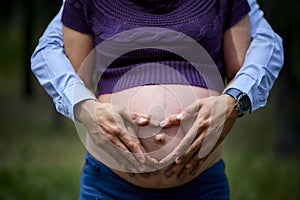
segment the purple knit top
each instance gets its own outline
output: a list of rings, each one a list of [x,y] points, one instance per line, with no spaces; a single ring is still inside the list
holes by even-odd
[[[215,67],[219,76],[224,77],[225,73],[222,40],[224,32],[246,16],[250,9],[247,0],[123,0],[66,0],[62,18],[64,25],[77,31],[93,35],[96,52],[96,64],[100,74],[98,85],[98,94],[110,93],[137,86],[156,84],[188,84],[201,87],[214,89],[214,76],[208,75],[206,79],[204,72],[217,73],[209,68]],[[200,44],[204,51],[192,47],[192,43],[189,38]],[[198,64],[204,68],[202,72],[190,60],[203,62]],[[191,60],[187,59],[190,55]]]

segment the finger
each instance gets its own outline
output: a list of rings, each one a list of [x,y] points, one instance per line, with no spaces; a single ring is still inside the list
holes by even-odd
[[[161,122],[152,118],[153,117],[149,114],[144,114],[132,113],[131,115],[130,113],[131,119],[132,121],[130,122],[134,125],[140,126],[144,126],[148,125],[152,127],[159,127]]]
[[[109,158],[113,159],[113,163],[111,160],[105,160],[106,163],[112,167],[121,171],[130,172],[135,172],[137,171],[133,165],[131,164],[130,160],[121,153],[120,152],[115,146],[115,145],[109,142],[104,142],[106,141],[102,140],[103,144],[102,144],[97,147],[104,151],[112,157]],[[101,152],[98,152],[101,159]]]
[[[195,101],[194,103],[184,109],[181,113],[177,114],[174,114],[169,116],[164,120],[161,122],[160,126],[163,128],[168,128],[174,125],[178,125],[179,124],[183,121],[189,120],[190,119],[196,116],[198,112],[200,107],[199,102],[200,101]]]
[[[136,155],[131,153],[132,152],[122,152],[124,151],[120,152],[124,155],[123,156],[127,157],[132,165],[133,165],[136,170],[133,172],[138,173],[144,173],[145,171],[145,165],[140,163],[137,156]]]
[[[180,115],[178,114],[174,114],[172,115],[171,115],[166,118],[159,124],[161,128],[168,128],[174,125],[179,125],[181,121]]]
[[[140,141],[136,135],[134,130],[129,126],[124,132],[118,133],[119,135],[118,134],[119,139],[123,142],[130,152],[131,151],[135,155],[141,164],[147,165],[147,169],[152,171],[158,169],[158,160],[151,157],[150,155],[146,154],[146,151],[140,142]],[[149,115],[147,115],[147,120],[149,120],[152,117]],[[152,123],[148,125],[150,125],[153,123],[151,122]]]
[[[175,159],[181,156],[192,143],[193,143],[194,139],[198,137],[198,132],[201,132],[201,130],[198,131],[198,124],[196,121],[194,124],[183,139],[181,141],[174,150],[159,162],[160,165],[167,165],[175,161]]]
[[[177,177],[179,181],[184,181],[185,178],[189,176],[189,170],[186,170],[186,168],[183,168]]]
[[[199,160],[197,164],[197,166],[196,164],[192,172],[190,173],[193,173],[193,171],[197,171],[197,167],[198,169],[206,160],[218,147],[222,142],[224,140],[220,139],[215,145],[212,150],[208,153],[209,154],[204,157],[201,157],[200,152],[198,152],[197,158],[198,156]]]
[[[137,173],[137,175],[143,177],[141,178],[148,179],[150,177],[150,173],[146,172],[148,173]]]
[[[153,171],[149,174],[154,175],[158,175],[159,174],[159,170],[154,170],[156,171]]]
[[[191,176],[195,176],[195,175],[199,170],[204,162],[206,161],[209,156],[209,155],[203,158],[199,159],[198,163],[195,164],[193,168],[190,168],[190,172],[189,172]]]
[[[125,144],[133,154],[139,162],[140,164],[139,169],[142,170],[140,169],[144,170],[141,172],[146,172],[154,171],[158,170],[159,166],[158,165],[158,160],[152,157],[146,153],[139,140],[139,139],[133,136],[128,135],[124,134],[122,140]],[[143,148],[138,148],[140,146]]]
[[[128,150],[134,154],[137,159],[144,168],[147,166],[147,170],[153,171],[158,169],[158,161],[150,156],[151,155],[146,155],[146,151],[142,145],[141,145],[140,141],[136,136],[135,131],[129,126],[125,129],[119,129],[115,130],[115,134],[117,134],[117,136],[128,149]],[[119,110],[120,113],[128,119],[129,115],[125,112],[121,110]],[[144,115],[147,119],[151,121],[151,116],[149,115]],[[119,118],[118,121],[122,121]],[[119,126],[123,125],[121,124],[119,123]],[[142,115],[138,115],[136,116],[140,116]]]
[[[197,173],[199,169],[202,165],[207,159],[215,150],[219,145],[221,143],[221,139],[220,142],[217,143],[209,154],[202,158],[200,154],[200,152],[199,152],[196,154],[195,155],[192,166],[190,167],[191,171],[190,169],[190,175],[193,176]]]
[[[189,106],[184,109],[179,115],[178,117],[182,120],[185,120],[190,119],[190,118],[195,116],[195,114],[197,114],[201,107],[200,104],[201,100],[202,99],[198,100],[193,103]]]
[[[132,124],[133,123],[139,126],[145,126],[150,124],[151,122],[151,116],[149,115],[133,113],[134,114],[130,114],[132,120]]]
[[[117,136],[128,149],[131,152],[135,155],[141,164],[144,164],[146,159],[145,158],[145,150],[143,146],[141,145],[140,141],[137,137],[132,135],[125,132],[121,132],[120,134],[119,132]]]
[[[165,178],[168,178],[166,179],[173,177],[171,176],[175,175],[180,169],[181,171],[184,166],[182,165],[178,165],[174,163],[172,163],[170,167],[166,170],[164,174]]]
[[[198,135],[200,136],[194,140],[196,141],[194,141],[190,146],[180,157],[176,158],[175,163],[178,164],[182,164],[182,163],[186,164],[194,155],[197,151],[198,153],[201,148],[203,143],[203,142],[206,137],[207,133],[205,128],[201,129],[203,130],[197,130],[199,131]]]
[[[201,149],[198,156],[201,158],[205,157],[211,153],[220,142],[224,140],[224,138],[222,135],[222,126],[218,126],[218,125],[211,124],[207,131],[206,136],[202,144]]]
[[[126,152],[120,149],[117,145],[113,144],[109,143],[111,144],[106,145],[106,149],[103,149],[110,155],[111,155],[120,166],[120,167],[128,172],[135,173],[142,171],[143,170],[139,169],[140,166],[136,164],[137,162],[137,161],[134,155],[133,156],[130,152]]]
[[[131,149],[127,147],[121,139],[120,139],[122,135],[125,135],[126,128],[123,119],[118,112],[115,111],[122,110],[118,107],[114,107],[113,109],[110,105],[104,107],[103,111],[107,112],[102,115],[97,115],[97,121],[98,127],[103,130],[99,132],[100,136],[98,137],[110,144],[113,144],[115,148],[119,151],[122,156],[129,160],[132,165],[138,170],[135,171],[140,171],[142,172],[143,167],[141,163],[131,151]],[[127,132],[126,135],[130,135]],[[140,151],[136,150],[138,151],[136,152],[142,152]],[[130,146],[130,144],[127,145]]]
[[[182,181],[189,175],[194,176],[199,170],[202,166],[202,165],[212,153],[217,147],[216,145],[211,152],[207,155],[206,156],[201,158],[200,155],[199,157],[200,152],[195,152],[195,154],[193,156],[188,162],[185,166],[183,170],[178,175],[178,179]]]
[[[175,160],[175,163],[178,165],[184,165],[184,166],[180,172],[179,172],[177,177],[179,181],[183,181],[191,172],[200,159],[198,155],[198,153],[201,147],[203,141],[205,137],[205,134],[202,133],[193,143],[190,148],[188,148],[186,152],[179,158]]]
[[[119,166],[118,168],[116,165],[115,169],[116,168],[123,171],[131,173],[139,173],[153,171],[157,171],[157,168],[152,167],[150,171],[148,166],[147,170],[143,168],[141,169],[137,169],[137,167],[133,165],[132,160],[134,160],[134,159],[129,157],[133,156],[135,155],[129,155],[126,153],[121,151],[117,148],[113,144],[106,142],[106,145],[101,145],[101,148],[113,157],[115,161]],[[143,175],[144,179],[146,176],[147,175]],[[158,163],[158,161],[155,162]],[[133,176],[130,174],[129,174],[129,175]],[[108,144],[110,145],[107,145]]]
[[[202,163],[199,163],[201,162],[199,161],[204,159],[200,159],[197,152],[193,155],[193,156],[185,165],[182,170],[178,175],[178,179],[182,181],[189,175],[191,175],[194,170],[196,172],[200,167]]]
[[[127,112],[123,111],[121,112],[121,116],[125,118],[127,120],[131,122],[132,124],[140,126],[145,126],[150,124],[151,122],[151,116],[146,114],[137,113],[133,113],[129,114]]]
[[[145,162],[146,171],[150,172],[154,172],[158,170],[159,170],[159,165],[157,164],[159,164],[158,160],[154,158],[149,155],[146,154],[145,159],[146,159]]]
[[[144,150],[139,140],[136,136],[135,132],[132,127],[128,126],[128,127],[125,126],[123,118],[119,115],[115,113],[114,119],[115,121],[108,123],[103,124],[104,128],[108,131],[107,132],[119,139],[124,145],[122,145],[118,143],[119,147],[126,152],[128,151],[137,154],[143,155],[144,151]],[[143,163],[145,159],[144,160],[143,156],[139,156],[140,162]]]
[[[110,127],[110,129],[106,130],[106,128],[103,128],[105,133],[105,137],[107,138],[108,142],[112,143],[124,157],[126,157],[130,162],[137,170],[138,171],[143,172],[144,168],[143,164],[140,162],[144,160],[142,158],[138,158],[132,153],[131,149],[135,149],[136,151],[135,147],[134,141],[128,139],[124,141],[126,142],[125,144],[123,140],[122,142],[122,137],[125,135],[127,136],[125,137],[130,137],[129,134],[125,134],[123,132],[121,129],[115,127],[113,128]],[[136,150],[139,152],[141,152],[140,150]]]

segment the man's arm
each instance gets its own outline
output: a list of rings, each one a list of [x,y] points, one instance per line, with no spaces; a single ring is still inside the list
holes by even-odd
[[[263,12],[260,10],[256,0],[248,0],[251,10],[249,14],[251,27],[251,33],[252,41],[247,51],[243,65],[237,73],[226,89],[231,88],[237,88],[248,95],[252,103],[252,110],[256,110],[261,107],[265,106],[269,92],[271,89],[283,65],[284,57],[283,52],[282,39],[274,32],[269,24],[263,17]],[[186,153],[177,160],[178,161],[177,165],[175,164],[165,172],[166,177],[171,177],[179,171],[178,177],[184,176],[188,174],[191,174],[198,169],[206,158],[200,158],[197,153],[190,159],[190,154]],[[229,117],[224,123],[224,132],[229,132],[232,126],[231,120]],[[178,123],[180,116],[176,117],[172,117],[173,121],[168,123]],[[227,126],[226,124],[231,124],[231,126]],[[181,166],[185,166],[183,170]]]
[[[76,120],[81,121],[82,118],[90,119],[89,124],[85,124],[89,131],[96,134],[100,132],[99,127],[94,128],[93,123],[95,118],[95,103],[97,102],[95,96],[86,88],[84,83],[78,75],[69,59],[68,59],[64,50],[64,44],[63,40],[61,19],[63,6],[58,14],[49,25],[40,39],[39,43],[34,52],[31,59],[32,65],[31,65],[33,73],[35,74],[41,84],[53,100],[56,106],[57,111],[69,118],[75,120],[74,108],[76,107]],[[116,156],[119,152],[121,155],[115,159],[120,163],[127,167],[133,166],[137,166],[143,161],[143,157],[130,154],[123,155],[119,148],[115,151],[117,146],[105,140],[99,140],[100,143],[104,143],[107,145],[102,147],[108,151]],[[127,148],[134,153],[143,153],[138,149],[141,145],[134,145],[133,141],[136,141],[136,137],[132,136],[132,134],[125,134],[122,141],[123,149],[127,150]],[[151,166],[158,162],[148,156],[145,161]],[[136,116],[134,120],[138,121],[141,116]],[[140,123],[142,125],[147,123],[148,120]],[[127,113],[123,112],[121,116],[125,116]],[[135,159],[141,159],[142,161],[138,162]],[[104,116],[104,111],[100,117],[100,118]],[[77,62],[77,69],[79,64]],[[128,145],[125,148],[124,145]]]
[[[62,28],[61,18],[62,12],[62,7],[58,14],[51,22],[40,39],[39,43],[34,52],[31,59],[31,67],[33,72],[37,78],[40,83],[53,100],[54,103],[58,112],[71,119],[74,120],[73,107],[78,103],[84,100],[91,99],[95,99],[95,97],[85,86],[82,80],[78,76],[65,54],[63,47]]]
[[[233,82],[228,88],[236,88],[246,93],[249,97],[252,103],[252,111],[256,110],[266,105],[267,99],[270,91],[283,65],[284,59],[282,41],[281,37],[275,33],[263,16],[263,12],[259,10],[259,6],[255,0],[248,0],[251,10],[249,14],[250,18],[252,42],[247,52],[244,63],[241,68],[236,75]]]

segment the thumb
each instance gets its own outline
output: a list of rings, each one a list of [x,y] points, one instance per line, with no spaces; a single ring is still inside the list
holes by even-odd
[[[163,128],[168,128],[172,126],[173,125],[177,125],[184,121],[188,120],[195,117],[197,114],[199,110],[199,101],[195,101],[195,102],[184,109],[178,114],[174,114],[169,116],[159,124]]]
[[[151,117],[150,116],[146,114],[134,113],[130,113],[130,114],[124,111],[122,111],[121,114],[124,118],[125,119],[135,125],[140,126],[144,126],[149,125],[151,121]]]

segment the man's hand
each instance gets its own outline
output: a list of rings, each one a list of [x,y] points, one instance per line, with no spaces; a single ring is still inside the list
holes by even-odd
[[[149,124],[150,119],[149,116],[141,116],[136,114],[130,115],[121,108],[108,103],[103,103],[93,100],[86,100],[76,105],[75,112],[76,119],[84,125],[95,144],[110,155],[113,160],[118,163],[122,170],[125,171],[135,173],[145,171],[145,165],[154,167],[157,161],[149,156],[145,156],[145,151],[139,140],[136,136],[134,130],[126,126],[125,122],[141,126]]]
[[[195,116],[197,116],[192,126],[189,130],[184,138],[180,143],[170,154],[160,161],[160,164],[163,164],[174,161],[170,168],[165,172],[165,176],[168,178],[177,173],[179,180],[183,180],[186,176],[195,174],[205,160],[224,139],[233,126],[238,116],[238,113],[235,109],[236,100],[228,95],[221,95],[219,96],[214,96],[197,100],[195,103],[186,108],[178,115],[169,116],[162,124],[162,128],[166,128],[185,121]]]

